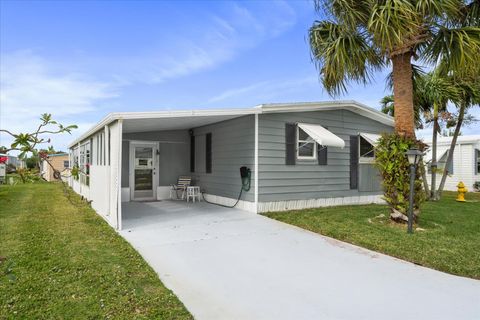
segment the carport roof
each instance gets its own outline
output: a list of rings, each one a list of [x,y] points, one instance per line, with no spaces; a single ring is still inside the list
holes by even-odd
[[[100,130],[105,126],[117,120],[123,120],[123,132],[141,132],[157,130],[162,127],[162,130],[187,129],[206,125],[247,115],[271,113],[318,111],[322,111],[342,109],[351,111],[388,125],[393,126],[393,118],[373,108],[352,100],[346,101],[307,102],[293,103],[285,103],[263,104],[252,108],[234,109],[219,109],[185,110],[140,112],[128,112],[110,113],[98,123],[72,142],[69,146],[69,148],[86,139],[91,135]]]

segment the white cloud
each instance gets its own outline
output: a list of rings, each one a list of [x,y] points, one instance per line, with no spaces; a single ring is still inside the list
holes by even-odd
[[[206,24],[199,23],[198,29],[190,31],[186,34],[179,33],[172,29],[172,35],[162,44],[161,48],[155,48],[136,56],[118,57],[109,62],[115,70],[123,70],[117,75],[127,83],[160,83],[167,80],[181,77],[201,71],[211,69],[231,60],[244,51],[252,48],[266,40],[279,35],[287,30],[296,23],[296,12],[285,2],[278,2],[254,3],[256,6],[255,10],[250,10],[244,6],[234,3],[227,3],[227,14],[221,16],[212,14],[207,17]]]
[[[249,96],[254,96],[257,101],[270,102],[271,99],[288,94],[304,90],[306,86],[318,86],[318,78],[315,76],[308,76],[294,79],[282,80],[274,80],[258,82],[251,85],[227,90],[209,99],[207,103],[213,103],[221,101],[226,101],[240,97]]]
[[[29,51],[23,51],[10,54],[3,54],[0,63],[0,127],[17,133],[30,131],[39,124],[39,116],[43,113],[51,113],[56,120],[68,120],[72,122],[75,117],[98,108],[100,101],[118,96],[116,87],[112,84],[90,80],[84,75],[73,73],[54,71],[54,67],[47,62]],[[8,144],[12,140],[4,133],[1,138],[0,144]]]

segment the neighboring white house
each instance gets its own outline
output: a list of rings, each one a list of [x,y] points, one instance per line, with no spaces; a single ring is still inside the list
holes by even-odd
[[[454,151],[453,162],[446,167],[449,172],[449,175],[446,181],[444,190],[457,191],[457,185],[461,180],[470,192],[473,190],[473,185],[476,181],[480,181],[480,135],[471,135],[469,136],[459,136]],[[445,168],[449,149],[452,137],[439,137],[437,144],[437,156],[438,168],[441,169]],[[431,153],[431,141],[424,141],[430,146],[430,150],[426,154],[425,159],[428,169],[427,179],[430,184],[431,180],[431,176],[429,168],[432,156]],[[441,172],[437,176],[437,187],[441,179]]]

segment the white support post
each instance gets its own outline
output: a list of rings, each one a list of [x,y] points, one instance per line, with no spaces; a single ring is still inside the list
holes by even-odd
[[[118,122],[119,148],[118,146],[118,181],[117,190],[118,197],[117,195],[118,201],[117,208],[117,228],[118,230],[122,230],[122,200],[121,195],[122,165],[122,161],[123,161],[122,157],[123,135],[123,121],[120,119]]]
[[[108,133],[109,135],[109,130],[108,125],[105,125],[104,128],[103,146],[102,146],[104,158],[103,160],[103,164],[104,166],[108,166],[109,152],[107,143],[108,143],[109,138]],[[110,216],[111,209],[110,192],[111,192],[110,187],[110,181],[111,173],[109,168],[107,171],[106,182],[107,180],[109,184],[107,190],[106,199],[108,199],[107,203],[106,214],[108,216]]]
[[[108,219],[110,223],[115,229],[119,230],[122,226],[118,224],[121,223],[121,198],[120,194],[121,190],[121,183],[120,179],[121,169],[121,148],[122,120],[118,120],[109,124],[109,134],[110,148],[107,144],[107,150],[110,150],[108,159],[110,163],[109,168],[110,175],[109,178],[110,182],[109,186],[110,202],[110,216]]]
[[[254,149],[255,147],[254,154],[254,170],[255,174],[254,179],[255,182],[254,195],[255,213],[258,213],[258,198],[259,184],[258,186],[259,178],[259,167],[258,163],[259,143],[259,131],[258,127],[259,123],[258,113],[255,113],[254,118],[255,116],[255,142]]]

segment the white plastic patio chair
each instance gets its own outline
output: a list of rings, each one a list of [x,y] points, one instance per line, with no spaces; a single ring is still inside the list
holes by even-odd
[[[190,186],[191,182],[191,177],[189,176],[180,176],[178,179],[177,183],[171,185],[170,194],[170,199],[174,199],[174,195],[175,195],[175,199],[179,199],[178,194],[179,191],[183,192],[180,199],[185,199],[186,191],[187,187]]]

